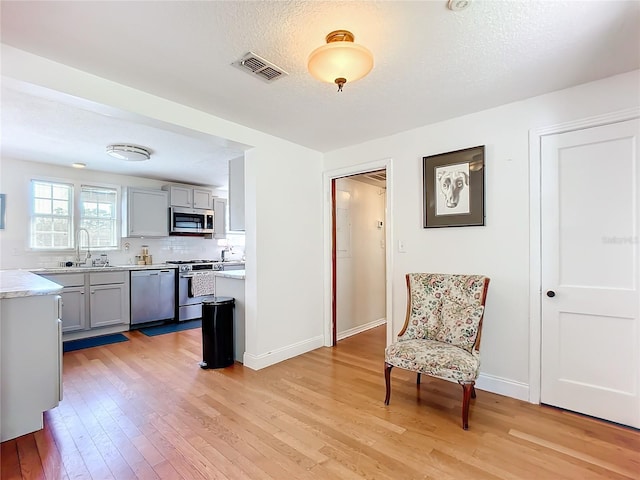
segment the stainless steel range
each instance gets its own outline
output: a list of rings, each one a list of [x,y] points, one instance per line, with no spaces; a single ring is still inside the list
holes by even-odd
[[[168,261],[165,263],[170,264],[178,265],[177,272],[177,302],[178,308],[177,317],[179,321],[202,318],[202,306],[203,302],[211,300],[214,295],[214,285],[213,272],[223,270],[224,266],[221,262],[212,260],[189,260],[187,261]],[[199,276],[203,276],[203,278],[195,278]]]

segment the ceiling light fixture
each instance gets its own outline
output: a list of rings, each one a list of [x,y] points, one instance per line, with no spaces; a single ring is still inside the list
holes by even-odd
[[[336,30],[326,36],[326,44],[316,49],[308,57],[308,69],[312,76],[322,81],[337,84],[339,93],[343,89],[344,83],[353,82],[362,78],[368,74],[373,67],[373,55],[367,48],[355,43],[353,34],[345,30]]]
[[[73,168],[77,168],[79,169],[87,167],[85,163],[81,163],[77,162],[78,163],[74,163],[71,165]]]
[[[107,146],[106,153],[115,158],[127,161],[144,161],[150,159],[151,151],[147,148],[135,145],[125,144],[116,144]]]
[[[450,10],[455,11],[460,11],[465,9],[469,7],[471,3],[471,0],[449,0],[447,5]]]

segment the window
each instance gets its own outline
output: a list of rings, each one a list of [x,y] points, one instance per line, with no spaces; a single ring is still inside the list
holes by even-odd
[[[117,190],[113,188],[99,187],[82,185],[80,197],[80,220],[79,224],[80,228],[84,228],[89,232],[90,240],[90,245],[86,244],[87,240],[85,235],[80,235],[80,244],[81,248],[87,248],[88,246],[93,249],[108,248],[116,248],[118,244],[117,217]]]
[[[73,247],[73,186],[69,184],[40,181],[33,180],[32,185],[32,210],[30,243],[32,248],[39,249],[67,249]]]
[[[33,179],[32,183],[32,212],[30,238],[30,247],[34,249],[47,250],[67,250],[75,248],[75,232],[77,228],[87,229],[89,236],[89,244],[87,244],[87,234],[78,235],[81,248],[94,250],[119,248],[118,201],[119,191],[116,187],[83,185]]]

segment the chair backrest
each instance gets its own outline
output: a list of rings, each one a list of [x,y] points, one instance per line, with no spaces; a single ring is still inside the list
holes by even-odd
[[[429,339],[449,343],[470,351],[479,349],[485,302],[490,278],[480,275],[438,274],[422,273],[408,273],[406,277],[408,293],[406,318],[404,326],[398,335],[398,341],[413,339]]]

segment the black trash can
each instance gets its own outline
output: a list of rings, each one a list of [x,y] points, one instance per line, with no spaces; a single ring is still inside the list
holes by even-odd
[[[233,312],[235,300],[231,297],[213,297],[210,301],[203,302],[202,325],[203,360],[200,364],[201,368],[207,369],[212,368],[221,368],[229,366],[234,363],[234,312]]]

